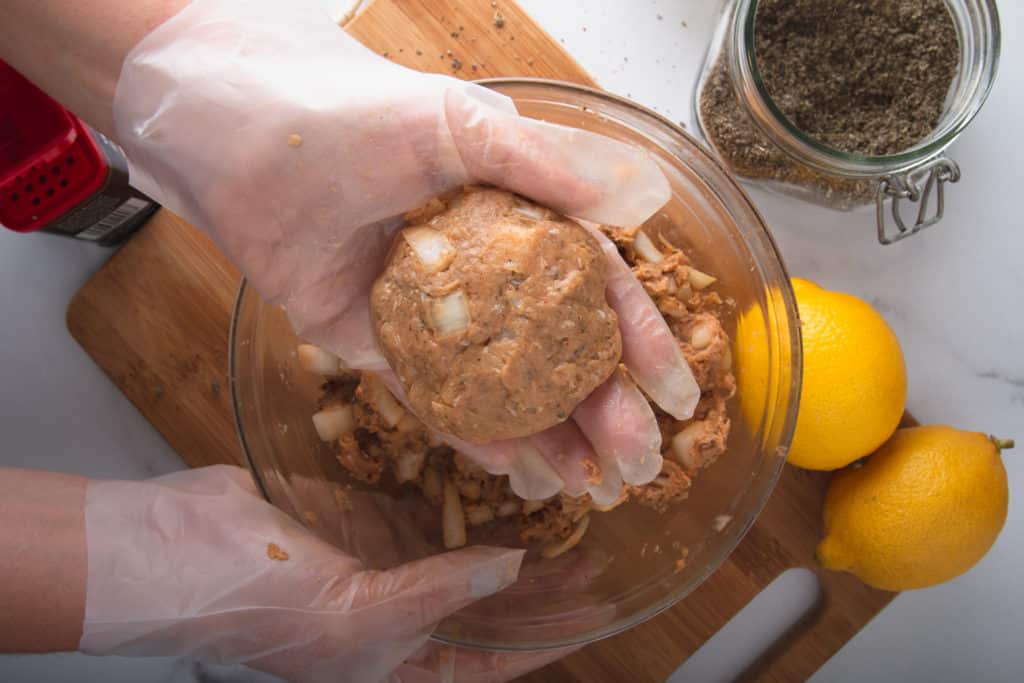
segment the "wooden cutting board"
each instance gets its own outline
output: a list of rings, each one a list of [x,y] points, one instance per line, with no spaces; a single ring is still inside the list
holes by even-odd
[[[68,308],[66,324],[74,337],[191,466],[243,462],[231,412],[227,379],[229,321],[239,275],[207,238],[167,210],[162,210],[79,291]],[[786,681],[801,680],[811,675],[896,595],[868,588],[850,575],[820,571],[812,558],[820,532],[820,507],[828,477],[787,467],[766,509],[729,560],[695,592],[673,608],[631,631],[595,644],[524,679],[533,682],[578,681],[662,681],[777,576],[791,567],[808,567],[820,577],[821,601],[750,668],[743,678]],[[495,6],[486,0],[377,0],[347,25],[348,30],[367,45],[405,66],[468,78],[527,75],[594,84],[590,76],[515,4],[502,0]]]

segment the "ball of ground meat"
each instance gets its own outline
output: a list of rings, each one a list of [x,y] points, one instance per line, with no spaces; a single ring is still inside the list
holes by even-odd
[[[564,421],[578,403],[609,377],[619,362],[622,347],[615,314],[606,301],[606,261],[598,241],[579,224],[510,193],[493,189],[467,188],[455,195],[436,200],[406,217],[410,225],[397,236],[384,271],[375,283],[371,295],[371,316],[382,351],[399,378],[414,412],[429,426],[473,443],[480,443],[532,434]]]

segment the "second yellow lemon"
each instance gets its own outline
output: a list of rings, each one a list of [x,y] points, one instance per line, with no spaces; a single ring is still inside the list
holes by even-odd
[[[842,470],[833,477],[824,504],[825,537],[816,551],[819,562],[827,569],[851,571],[867,584],[886,590],[907,590],[935,585],[960,575],[977,563],[993,545],[1006,520],[1008,505],[1008,482],[1000,450],[1013,447],[1013,442],[941,425],[900,429],[859,468]]]
[[[803,377],[797,425],[789,456],[789,463],[809,469],[830,470],[840,468],[874,451],[894,432],[903,414],[906,398],[906,370],[900,345],[894,333],[879,313],[866,302],[852,295],[827,290],[810,281],[794,278],[792,282],[801,321],[803,357]]]

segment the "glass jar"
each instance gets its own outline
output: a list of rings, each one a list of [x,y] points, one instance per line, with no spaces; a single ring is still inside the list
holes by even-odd
[[[754,48],[755,22],[759,0],[726,0],[694,92],[694,119],[698,133],[740,178],[811,202],[846,211],[874,203],[879,241],[885,245],[910,236],[942,219],[944,207],[944,183],[959,181],[960,169],[944,152],[980,110],[994,83],[1000,50],[1000,24],[994,0],[944,0],[956,29],[959,45],[959,65],[937,125],[930,134],[905,151],[883,156],[858,155],[831,148],[802,132],[782,113],[768,93],[759,70]],[[776,159],[787,167],[784,174],[769,163],[744,163],[725,150],[723,135],[715,136],[715,115],[733,117],[745,127],[743,136],[762,160]],[[902,199],[917,205],[912,218],[905,220],[901,205]],[[893,228],[887,226],[887,213],[891,214]]]

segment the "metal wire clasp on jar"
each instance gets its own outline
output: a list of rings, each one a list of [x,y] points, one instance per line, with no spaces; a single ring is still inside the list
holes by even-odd
[[[981,109],[994,83],[1000,51],[1000,24],[994,0],[943,0],[957,33],[958,62],[938,122],[925,137],[905,149],[877,156],[839,150],[809,135],[790,120],[769,93],[755,51],[755,28],[759,8],[771,0],[727,0],[708,50],[694,96],[696,128],[701,136],[741,178],[804,200],[842,210],[849,210],[875,203],[878,239],[883,245],[902,240],[941,220],[945,205],[945,184],[959,181],[960,167],[944,153]]]

